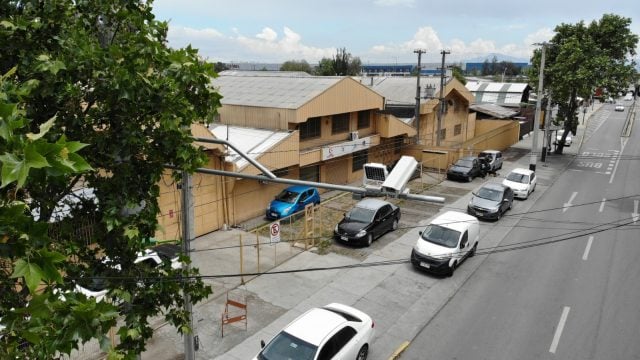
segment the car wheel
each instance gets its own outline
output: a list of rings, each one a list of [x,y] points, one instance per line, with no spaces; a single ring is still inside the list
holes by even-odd
[[[368,345],[365,345],[361,347],[357,355],[356,360],[366,360],[368,355]]]
[[[446,275],[450,277],[453,276],[455,270],[457,266],[457,262],[454,262],[453,266],[450,269],[449,273]]]
[[[471,182],[473,179],[474,178],[470,175],[468,176],[467,177],[467,182]]]
[[[536,188],[536,185],[535,184],[533,188],[532,191],[533,192],[534,192]]]
[[[499,208],[498,210],[497,217],[496,216],[496,221],[500,220],[502,216],[503,213],[502,212]]]
[[[469,255],[470,258],[475,256],[477,248],[477,243],[475,243],[470,252]]]
[[[392,230],[396,230],[398,227],[399,222],[397,218],[395,218],[392,225]]]
[[[371,246],[373,241],[373,234],[369,233],[367,236],[367,238],[366,242],[367,246]]]

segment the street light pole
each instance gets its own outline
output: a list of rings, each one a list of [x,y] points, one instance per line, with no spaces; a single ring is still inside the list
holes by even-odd
[[[416,99],[415,110],[415,115],[414,113],[417,133],[416,138],[416,144],[421,144],[420,133],[420,100],[421,90],[420,86],[421,64],[421,55],[427,51],[421,49],[417,49],[413,52],[418,54],[417,77],[417,83],[416,94],[415,101]]]
[[[539,127],[541,112],[541,105],[543,94],[543,83],[544,71],[545,59],[546,43],[542,43],[541,54],[540,70],[539,75],[539,82],[537,92],[536,109],[534,118],[533,133],[532,144],[529,169],[535,172],[536,168],[536,163],[537,157],[536,153],[538,144],[538,137]]]
[[[194,227],[194,211],[192,193],[192,178],[190,173],[182,172],[182,223],[183,228],[182,235],[182,250],[185,256],[190,257],[190,243],[193,239]],[[183,292],[184,300],[184,309],[188,317],[188,321],[189,331],[183,334],[184,340],[184,360],[195,360],[194,334],[195,330],[193,322],[192,303],[188,292],[186,284],[184,284]],[[190,267],[189,262],[183,265],[188,272]]]

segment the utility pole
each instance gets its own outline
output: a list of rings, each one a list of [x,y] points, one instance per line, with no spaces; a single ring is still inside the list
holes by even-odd
[[[439,108],[437,122],[436,146],[440,146],[441,138],[441,133],[442,119],[444,115],[445,105],[444,89],[445,67],[445,56],[451,52],[443,49],[440,53],[442,54],[441,72],[440,87]]]
[[[548,151],[550,152],[551,141],[550,126],[552,119],[551,99],[550,96],[547,100],[547,109],[545,113],[544,133],[545,137],[543,139],[543,145],[541,159],[542,163],[546,161],[546,156]]]
[[[536,109],[534,118],[533,133],[532,144],[529,169],[535,172],[536,168],[536,163],[537,157],[536,153],[538,144],[538,137],[539,127],[541,112],[541,103],[543,95],[543,79],[544,75],[545,55],[546,48],[547,42],[540,44],[542,45],[541,52],[541,60],[540,64],[539,81],[537,92]]]
[[[416,127],[417,132],[416,141],[417,145],[421,143],[420,134],[420,101],[421,89],[420,85],[421,65],[421,55],[425,53],[426,51],[422,49],[417,49],[413,52],[418,54],[417,73],[417,82],[415,111]]]
[[[192,188],[192,179],[191,174],[182,171],[182,181],[181,185],[182,189],[182,251],[186,257],[190,257],[190,242],[192,241],[194,232],[194,212]],[[190,297],[186,289],[186,283],[183,283],[184,309],[189,318],[188,322],[189,332],[184,334],[184,360],[195,360],[194,339],[194,334],[195,330],[193,322],[192,305]],[[188,263],[184,265],[188,272],[191,267]]]

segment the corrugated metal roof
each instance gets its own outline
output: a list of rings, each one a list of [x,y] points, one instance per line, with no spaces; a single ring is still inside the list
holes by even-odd
[[[501,119],[510,118],[515,116],[519,113],[517,111],[494,104],[472,104],[469,108],[474,111],[483,113],[488,114],[496,118]]]
[[[290,109],[297,109],[339,82],[346,77],[317,77],[313,76],[303,77],[263,76],[257,75],[253,76],[223,76],[213,79],[213,83],[223,97],[221,101],[223,105],[237,105],[261,107],[268,107]]]
[[[370,78],[362,78],[361,83],[369,87],[385,97],[387,104],[415,104],[417,82],[415,77],[372,77]],[[422,100],[426,98],[425,86],[430,86],[435,87],[435,91],[432,96],[439,97],[440,83],[440,77],[420,77],[421,96]],[[445,82],[449,81],[448,77]]]
[[[274,131],[270,130],[249,128],[236,126],[231,126],[220,124],[212,124],[209,128],[215,137],[221,139],[225,139],[240,150],[254,159],[265,153],[292,134],[291,132],[285,131]],[[229,155],[225,157],[225,161],[234,163],[239,170],[245,167],[249,164],[247,160],[229,147]]]
[[[524,83],[496,83],[486,82],[470,81],[465,84],[465,86],[475,97],[475,102],[479,104],[484,103],[492,103],[517,105],[522,101],[523,93],[530,88],[528,84]]]
[[[311,75],[305,72],[301,71],[258,71],[236,70],[226,70],[218,73],[221,76],[260,76],[283,77],[309,77],[313,75]]]

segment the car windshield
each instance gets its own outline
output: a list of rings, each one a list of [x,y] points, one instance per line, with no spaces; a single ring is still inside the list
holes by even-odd
[[[481,198],[494,201],[500,201],[502,197],[502,191],[481,187],[474,195],[480,198]]]
[[[258,356],[258,359],[263,360],[277,360],[284,359],[307,360],[313,360],[317,350],[317,347],[285,332],[281,331],[269,344],[268,343]]]
[[[437,245],[444,246],[450,248],[454,248],[458,245],[458,240],[460,237],[460,232],[447,228],[437,225],[428,225],[422,233],[421,238],[426,241]]]
[[[523,183],[528,183],[528,177],[527,175],[513,172],[507,176],[507,180],[514,182]]]
[[[107,288],[107,282],[105,278],[82,277],[77,280],[78,285],[82,286],[84,288],[94,292],[101,291]]]
[[[493,160],[493,155],[489,153],[480,153],[478,157],[481,158],[485,158],[490,161]]]
[[[352,221],[358,222],[369,223],[372,221],[375,214],[375,211],[371,209],[362,208],[358,207],[354,207],[347,215],[347,218]]]
[[[459,160],[454,164],[457,166],[461,167],[470,168],[473,166],[473,162],[470,160]]]
[[[279,194],[277,195],[275,199],[279,201],[289,203],[293,203],[295,202],[298,195],[298,193],[290,191],[291,190],[284,190]]]

